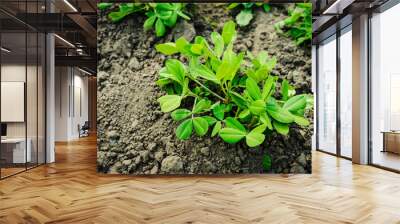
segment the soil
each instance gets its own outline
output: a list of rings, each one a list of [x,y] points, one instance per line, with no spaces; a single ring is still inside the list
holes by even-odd
[[[145,17],[136,14],[116,25],[108,21],[103,12],[98,18],[98,52],[99,56],[98,71],[98,171],[106,173],[141,174],[219,174],[242,173],[263,173],[262,164],[262,156],[266,151],[272,156],[272,173],[311,173],[311,147],[312,125],[305,128],[292,126],[288,137],[273,133],[268,136],[264,144],[260,147],[250,149],[244,144],[229,145],[218,138],[192,136],[188,141],[177,140],[174,131],[178,124],[171,119],[169,114],[161,112],[157,99],[165,93],[154,83],[158,78],[158,71],[163,65],[166,57],[156,52],[154,46],[159,43],[168,42],[182,35],[189,39],[198,34],[208,38],[213,30],[220,31],[224,22],[233,18],[232,11],[228,11],[225,4],[198,4],[188,6],[192,21],[181,22],[163,38],[156,38],[153,31],[145,32],[142,27]],[[287,16],[286,4],[272,8],[272,12],[266,13],[256,9],[256,15],[249,26],[238,30],[235,49],[243,51],[249,50],[256,54],[265,49],[271,56],[277,56],[278,62],[273,74],[286,79],[296,88],[298,93],[311,93],[311,46],[297,47],[292,40],[276,33],[273,25]],[[313,111],[308,111],[310,120],[312,120]]]

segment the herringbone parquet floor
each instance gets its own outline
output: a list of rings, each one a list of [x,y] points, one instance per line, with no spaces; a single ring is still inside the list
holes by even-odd
[[[258,175],[218,177],[136,177],[101,175],[96,174],[96,139],[92,137],[80,141],[57,145],[57,163],[40,167],[10,178],[0,181],[0,223],[119,223],[166,223],[170,224],[187,223],[317,223],[366,223],[377,224],[400,223],[400,175],[371,167],[353,165],[349,161],[316,152],[313,156],[313,175],[294,175],[288,176],[274,175],[262,176]]]

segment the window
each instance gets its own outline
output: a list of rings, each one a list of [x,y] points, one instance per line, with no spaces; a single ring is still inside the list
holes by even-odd
[[[371,78],[370,117],[371,123],[370,128],[370,135],[372,143],[371,154],[371,161],[373,164],[396,170],[400,170],[400,102],[399,98],[400,94],[400,65],[398,56],[400,51],[400,34],[397,28],[400,20],[400,6],[399,4],[379,14],[375,14],[371,19],[371,69]]]
[[[352,158],[352,34],[351,25],[341,31],[340,42],[340,154],[345,157]]]
[[[336,68],[336,36],[333,36],[318,46],[318,98],[317,96],[318,103],[318,142],[317,149],[332,153],[336,153],[336,105],[336,79],[337,75]]]

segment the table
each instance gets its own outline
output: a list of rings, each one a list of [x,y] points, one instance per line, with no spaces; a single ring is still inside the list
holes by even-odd
[[[26,138],[6,138],[1,140],[2,149],[1,147],[2,152],[1,153],[2,159],[6,159],[6,163],[12,163],[17,164],[22,163],[31,162],[31,156],[32,158],[31,149],[32,142],[30,138],[24,139]],[[25,152],[25,146],[26,142],[28,143]]]
[[[393,153],[400,154],[400,131],[383,131],[383,151],[381,152],[389,152]]]

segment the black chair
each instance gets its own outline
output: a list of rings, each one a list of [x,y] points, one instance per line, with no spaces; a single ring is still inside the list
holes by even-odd
[[[89,121],[85,121],[85,123],[81,126],[83,127],[79,127],[81,125],[78,125],[79,132],[79,138],[82,137],[87,137],[89,134],[90,124],[89,126]]]

